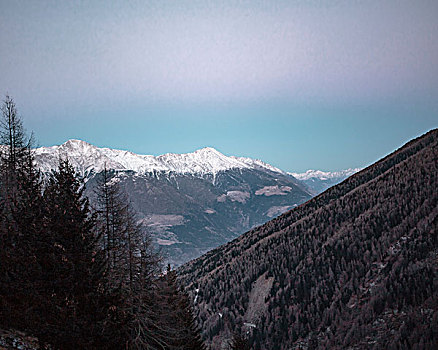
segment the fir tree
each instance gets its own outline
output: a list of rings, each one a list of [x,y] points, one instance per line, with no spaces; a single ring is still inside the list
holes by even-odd
[[[0,155],[0,325],[24,329],[30,328],[40,323],[40,315],[35,310],[35,306],[44,302],[44,297],[39,292],[41,272],[41,267],[37,258],[37,252],[41,244],[39,238],[44,227],[43,214],[42,186],[39,172],[35,169],[31,147],[32,143],[32,137],[27,137],[25,133],[21,118],[18,114],[13,98],[6,96],[1,108],[0,129],[0,140],[2,144]]]
[[[64,349],[83,347],[92,348],[100,332],[99,325],[104,322],[104,311],[101,306],[103,282],[103,269],[104,261],[97,245],[97,238],[94,231],[95,219],[90,213],[88,199],[83,197],[84,187],[83,182],[79,180],[68,160],[60,160],[58,171],[53,171],[44,194],[47,205],[47,213],[46,236],[50,244],[50,251],[45,254],[49,259],[45,269],[48,292],[52,304],[57,307],[52,309],[53,313],[48,315],[48,323],[52,326],[47,335],[49,341]]]
[[[170,265],[168,265],[167,272],[161,285],[163,289],[162,293],[165,297],[163,308],[166,321],[166,327],[168,334],[167,349],[205,350],[205,346],[200,335],[200,331],[196,325],[188,295],[184,290],[185,289],[179,287],[176,278],[176,272],[171,270]]]

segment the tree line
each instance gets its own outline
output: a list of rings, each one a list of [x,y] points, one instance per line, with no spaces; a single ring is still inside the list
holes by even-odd
[[[6,95],[1,107],[0,134],[0,329],[16,329],[38,337],[42,347],[46,346],[55,349],[205,349],[194,320],[188,296],[177,283],[175,272],[168,269],[167,273],[162,273],[162,260],[152,246],[150,237],[137,222],[135,214],[127,198],[119,187],[114,173],[106,169],[99,176],[95,202],[91,205],[89,199],[84,195],[85,183],[75,172],[68,159],[59,159],[58,168],[49,174],[41,174],[34,164],[33,137],[27,135],[13,99]]]

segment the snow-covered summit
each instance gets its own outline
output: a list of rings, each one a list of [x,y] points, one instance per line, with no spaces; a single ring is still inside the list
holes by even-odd
[[[282,173],[283,171],[259,160],[255,160],[250,158],[227,156],[210,147],[206,147],[191,153],[181,154],[176,154],[170,153],[158,156],[148,155],[139,155],[128,151],[118,150],[107,148],[99,148],[84,141],[78,140],[70,140],[61,145],[49,147],[43,147],[35,149],[35,156],[37,164],[42,171],[49,171],[56,168],[58,163],[59,157],[63,159],[68,158],[71,163],[80,174],[85,176],[93,172],[97,173],[103,170],[105,166],[109,169],[120,170],[130,170],[141,173],[168,172],[174,172],[182,174],[198,174],[200,175],[211,174],[215,176],[218,172],[231,169],[259,169]]]
[[[304,181],[309,179],[314,178],[321,180],[327,180],[337,178],[344,178],[348,177],[361,170],[363,169],[359,168],[349,168],[349,169],[333,172],[326,172],[319,170],[307,170],[306,172],[302,173],[287,173],[289,174],[300,180]]]

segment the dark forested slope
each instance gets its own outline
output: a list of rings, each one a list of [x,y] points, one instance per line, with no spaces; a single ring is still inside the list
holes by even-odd
[[[438,246],[437,232],[438,212],[438,130],[435,129],[407,144],[378,162],[300,206],[185,265],[179,271],[181,281],[186,284],[194,300],[199,322],[212,348],[218,348],[236,332],[246,335],[253,349],[327,348],[436,348],[438,341]]]

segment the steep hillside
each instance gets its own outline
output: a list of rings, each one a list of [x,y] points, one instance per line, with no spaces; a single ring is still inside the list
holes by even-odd
[[[220,349],[235,330],[247,336],[253,349],[344,348],[404,349],[417,348],[435,349],[438,343],[438,130],[434,129],[374,164],[298,207],[185,265],[179,270],[181,282],[187,286],[194,300],[199,322],[213,349]]]
[[[145,230],[152,234],[155,245],[161,249],[172,265],[180,265],[210,250],[235,238],[244,232],[271,219],[312,197],[304,184],[277,168],[258,160],[240,157],[227,156],[212,148],[204,148],[188,154],[167,154],[160,156],[140,155],[125,151],[106,148],[99,148],[83,141],[70,140],[59,146],[47,147],[36,149],[36,161],[40,169],[46,173],[56,168],[59,158],[67,158],[75,168],[87,181],[87,195],[93,200],[97,178],[105,166],[110,169],[112,181],[118,181],[129,197]]]

